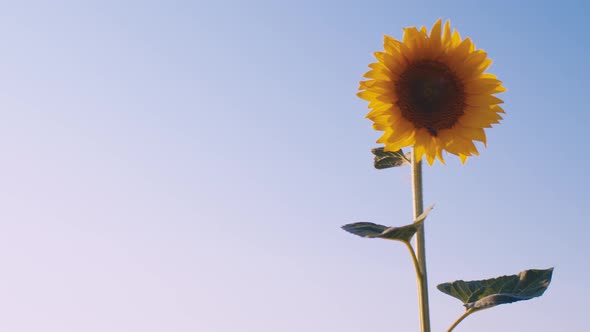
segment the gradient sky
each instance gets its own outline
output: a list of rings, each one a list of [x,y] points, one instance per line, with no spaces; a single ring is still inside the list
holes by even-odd
[[[543,297],[487,310],[470,317],[455,331],[584,331],[587,327],[589,227],[586,215],[588,200],[588,88],[590,39],[586,33],[590,8],[586,1],[237,1],[3,1],[0,5],[0,109],[1,190],[0,195],[0,330],[14,332],[168,332],[301,332],[418,331],[418,319],[414,271],[402,244],[357,238],[339,229],[342,224],[361,220],[397,226],[411,222],[410,168],[374,171],[370,151],[379,135],[365,118],[367,104],[355,96],[358,83],[386,34],[399,38],[405,26],[431,25],[438,18],[447,19],[495,60],[490,70],[505,82],[505,121],[488,132],[488,148],[464,165],[449,156],[448,165],[425,168],[425,204],[436,203],[426,226],[433,331],[442,331],[464,311],[459,301],[435,290],[436,284],[457,279],[480,279],[515,273],[525,269],[556,267],[552,284]]]

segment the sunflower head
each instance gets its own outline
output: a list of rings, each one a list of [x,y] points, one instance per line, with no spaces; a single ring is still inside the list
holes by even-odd
[[[443,150],[460,157],[462,163],[470,156],[479,155],[473,141],[479,141],[486,144],[484,128],[489,128],[503,118],[498,113],[505,113],[499,105],[504,102],[493,95],[506,90],[496,76],[484,72],[492,62],[483,50],[476,50],[472,41],[468,38],[462,39],[456,30],[451,31],[449,20],[442,27],[442,20],[437,20],[429,34],[425,26],[418,30],[414,27],[405,28],[402,42],[385,35],[384,51],[374,53],[377,61],[368,66],[372,69],[363,76],[368,80],[361,81],[358,96],[368,101],[371,110],[366,117],[374,122],[373,127],[385,133],[376,141],[385,145],[385,151],[396,151],[404,147],[413,146],[415,157],[420,161],[424,156],[431,166],[437,157],[444,164]]]

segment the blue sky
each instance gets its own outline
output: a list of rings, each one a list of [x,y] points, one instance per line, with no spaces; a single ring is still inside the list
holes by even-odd
[[[411,262],[402,244],[357,238],[340,230],[342,224],[361,220],[397,226],[411,222],[410,169],[373,170],[370,151],[379,135],[365,118],[367,104],[355,96],[359,81],[386,34],[400,38],[403,26],[430,25],[438,18],[447,19],[495,60],[490,70],[505,82],[505,121],[488,132],[488,147],[465,165],[451,157],[447,165],[425,168],[425,204],[436,203],[426,225],[433,330],[441,331],[463,312],[460,302],[435,290],[436,284],[457,279],[478,279],[517,273],[523,269],[555,267],[553,283],[543,297],[487,310],[469,317],[456,331],[582,331],[586,325],[588,231],[584,209],[588,199],[587,97],[590,39],[585,31],[590,8],[584,1],[535,2],[413,1],[231,1],[24,1],[0,3],[0,51],[1,159],[0,260],[3,272],[0,281],[0,331],[110,331],[290,332],[313,331],[418,331],[415,282]]]

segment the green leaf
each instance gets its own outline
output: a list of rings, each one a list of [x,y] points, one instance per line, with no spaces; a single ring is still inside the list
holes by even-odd
[[[531,269],[520,272],[518,275],[504,276],[491,279],[472,281],[466,281],[460,280],[449,283],[444,283],[437,286],[440,291],[456,298],[462,301],[467,309],[476,309],[480,310],[503,304],[526,300],[541,296],[549,286],[552,276],[553,268],[543,270]]]
[[[389,227],[369,222],[356,222],[358,223],[353,223],[342,226],[344,230],[351,233],[362,237],[373,238],[380,236]]]
[[[384,151],[383,147],[371,149],[371,152],[375,155],[374,162],[374,167],[377,169],[383,169],[402,166],[410,163],[410,153],[405,154],[401,149],[397,151]]]
[[[379,238],[391,240],[396,240],[405,242],[409,242],[422,224],[433,207],[431,204],[412,224],[399,227],[389,227],[382,225],[369,222],[361,222],[353,223],[342,226],[342,229],[355,235],[367,238]]]
[[[428,215],[432,210],[434,208],[434,204],[433,204],[429,206],[414,220],[414,223],[421,222],[425,220]]]

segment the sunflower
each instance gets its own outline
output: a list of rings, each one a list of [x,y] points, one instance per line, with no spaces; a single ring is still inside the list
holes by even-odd
[[[493,95],[506,90],[496,76],[484,72],[492,62],[483,50],[476,50],[472,41],[468,38],[462,39],[456,30],[451,31],[449,20],[443,27],[440,19],[434,25],[429,35],[425,26],[419,30],[415,27],[405,28],[401,42],[389,36],[384,36],[384,52],[375,52],[376,61],[368,66],[372,69],[363,76],[369,80],[361,81],[358,96],[368,101],[371,110],[366,117],[373,121],[373,128],[385,133],[376,141],[385,145],[385,151],[394,151],[413,145],[415,157],[420,161],[424,156],[431,166],[437,157],[444,164],[443,150],[460,157],[463,164],[469,156],[479,155],[473,141],[479,141],[486,145],[486,137],[484,129],[498,123],[504,110],[498,105],[504,102]]]

